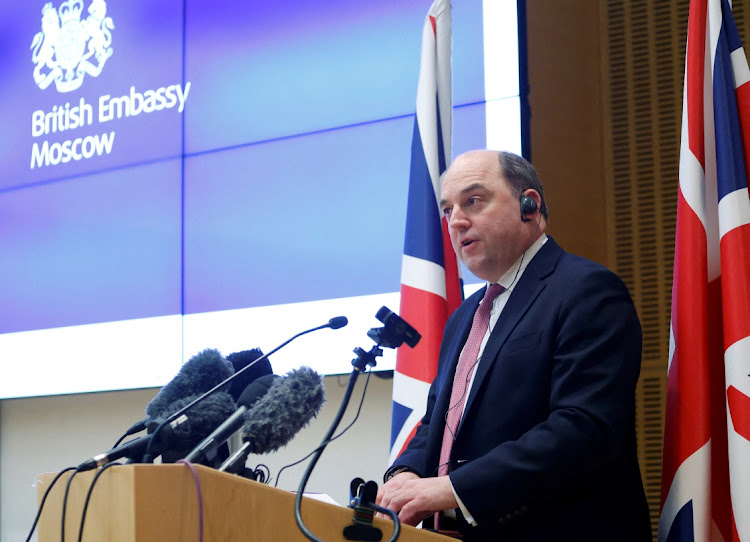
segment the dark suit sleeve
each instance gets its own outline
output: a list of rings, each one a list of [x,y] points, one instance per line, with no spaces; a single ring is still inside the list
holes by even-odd
[[[630,295],[622,282],[612,273],[598,266],[583,267],[573,271],[558,273],[546,286],[550,291],[533,303],[519,325],[522,333],[537,328],[540,340],[533,346],[511,354],[508,347],[502,348],[486,384],[491,387],[481,390],[484,409],[497,408],[496,417],[511,416],[513,423],[528,423],[514,438],[496,437],[475,426],[466,429],[475,440],[456,452],[467,454],[467,460],[449,475],[455,490],[479,525],[548,504],[552,500],[561,501],[582,486],[596,487],[608,483],[617,483],[618,470],[629,468],[628,457],[634,454],[634,391],[640,369],[641,347],[641,329]],[[516,373],[517,381],[508,382],[509,367],[524,366]],[[474,457],[466,450],[484,447],[481,454]],[[505,425],[487,427],[491,431],[502,431]],[[507,393],[512,399],[495,395]]]

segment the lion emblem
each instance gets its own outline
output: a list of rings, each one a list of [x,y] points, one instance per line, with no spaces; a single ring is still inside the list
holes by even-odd
[[[88,17],[82,21],[83,0],[65,0],[56,11],[50,1],[42,7],[41,31],[36,34],[31,45],[32,53],[32,62],[36,65],[33,74],[35,83],[42,89],[46,89],[53,81],[59,92],[70,92],[80,87],[86,74],[96,77],[100,74],[107,60],[113,54],[111,29],[115,28],[111,17],[106,16],[107,7],[105,0],[92,0],[88,10]]]

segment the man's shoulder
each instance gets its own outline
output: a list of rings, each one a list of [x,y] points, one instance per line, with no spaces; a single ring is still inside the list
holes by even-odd
[[[588,258],[575,254],[566,251],[556,243],[551,236],[540,252],[541,255],[554,258],[556,262],[556,270],[560,270],[566,273],[589,274],[617,275],[614,271],[602,264]],[[544,250],[546,254],[542,254]]]

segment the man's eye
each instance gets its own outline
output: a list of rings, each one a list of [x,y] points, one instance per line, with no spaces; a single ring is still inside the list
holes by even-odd
[[[471,197],[467,199],[467,205],[471,206],[476,204],[477,200],[475,197]]]
[[[449,208],[444,208],[443,211],[444,216],[448,217],[449,215],[450,217],[451,209]]]

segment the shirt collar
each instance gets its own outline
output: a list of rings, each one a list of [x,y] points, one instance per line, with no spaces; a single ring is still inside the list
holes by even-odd
[[[528,248],[522,255],[505,274],[501,276],[497,283],[503,286],[507,291],[511,291],[519,281],[523,273],[530,262],[539,251],[543,245],[547,242],[548,238],[546,234],[542,232],[542,235],[535,241]]]

